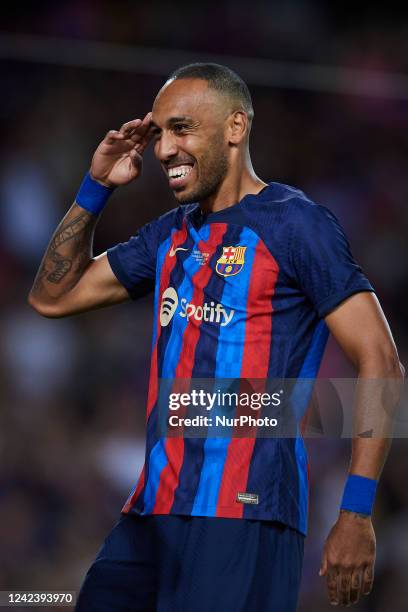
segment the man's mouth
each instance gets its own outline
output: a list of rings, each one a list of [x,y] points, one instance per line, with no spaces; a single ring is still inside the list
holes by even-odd
[[[174,189],[182,187],[186,185],[189,176],[194,168],[194,164],[183,164],[181,165],[172,167],[167,169],[167,172],[169,180],[169,185],[171,189]]]

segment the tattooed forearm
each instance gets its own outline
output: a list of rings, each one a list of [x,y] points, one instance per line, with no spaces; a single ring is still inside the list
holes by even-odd
[[[61,282],[71,269],[73,261],[71,257],[62,255],[57,250],[58,247],[70,240],[75,239],[83,232],[86,236],[86,231],[91,215],[90,215],[84,211],[67,224],[62,226],[61,231],[57,232],[51,242],[49,249],[49,257],[55,265],[54,270],[46,277],[48,281],[57,284]],[[83,244],[83,238],[78,241]]]
[[[62,227],[60,232],[56,234],[53,238],[51,242],[50,249],[56,250],[60,245],[69,240],[73,238],[79,233],[86,228],[87,223],[92,215],[91,215],[85,211],[76,217],[71,221]]]
[[[57,284],[62,281],[62,280],[70,270],[72,266],[72,262],[69,258],[65,258],[56,251],[50,253],[51,260],[55,263],[55,267],[54,271],[47,275],[47,280],[53,283]]]
[[[48,295],[54,299],[70,290],[78,281],[92,257],[92,247],[93,235],[97,219],[94,215],[74,204],[57,229],[51,240],[37,274],[31,293],[35,295],[44,297]]]

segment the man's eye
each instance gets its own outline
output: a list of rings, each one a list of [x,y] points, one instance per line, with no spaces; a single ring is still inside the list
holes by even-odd
[[[179,132],[183,131],[189,127],[185,124],[175,124],[173,128],[175,132]]]

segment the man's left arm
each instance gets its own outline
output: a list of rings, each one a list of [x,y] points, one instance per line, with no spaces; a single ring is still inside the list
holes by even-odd
[[[355,496],[356,504],[346,502],[346,492],[342,504],[348,509],[341,509],[337,520],[326,540],[319,575],[326,576],[330,602],[335,605],[346,605],[357,602],[362,594],[366,595],[370,593],[373,584],[376,542],[369,509],[360,510],[374,497],[376,483],[379,478],[391,444],[392,426],[392,415],[397,405],[404,372],[390,329],[376,296],[370,292],[359,292],[348,298],[326,316],[325,320],[331,332],[345,353],[358,370],[358,380],[353,419],[352,453],[346,490],[348,502]],[[361,437],[357,434],[372,424],[373,437]]]

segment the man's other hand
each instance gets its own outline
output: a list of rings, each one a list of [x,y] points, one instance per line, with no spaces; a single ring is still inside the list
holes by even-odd
[[[319,575],[326,576],[330,603],[334,605],[341,605],[348,606],[358,602],[362,595],[368,595],[371,591],[373,583],[376,548],[376,542],[374,530],[370,517],[357,514],[352,512],[341,510],[339,517],[329,533],[325,543]]]

